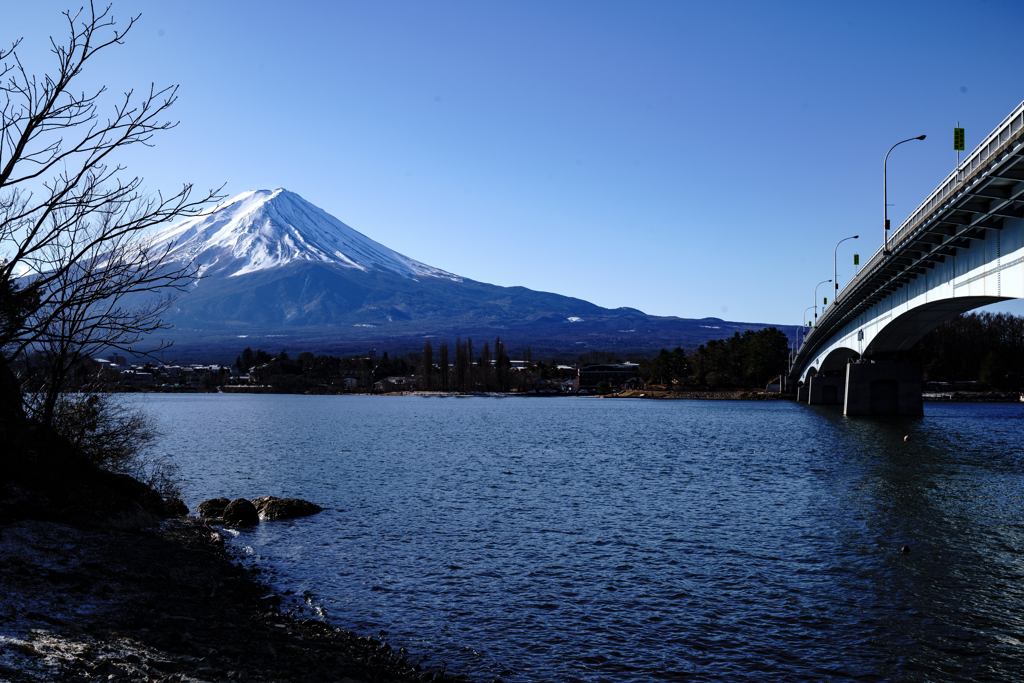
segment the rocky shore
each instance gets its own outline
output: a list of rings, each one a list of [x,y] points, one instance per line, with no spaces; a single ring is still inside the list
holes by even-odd
[[[159,520],[141,512],[82,527],[56,521],[22,520],[0,525],[0,681],[23,682],[62,681],[156,681],[192,683],[199,681],[294,681],[298,682],[447,681],[466,680],[415,664],[404,650],[395,650],[376,638],[357,635],[322,622],[281,612],[281,600],[261,580],[255,569],[244,565],[226,549],[221,532],[202,518],[188,517]]]
[[[0,683],[40,683],[44,681],[262,682],[282,681],[335,683],[465,680],[421,665],[405,652],[370,636],[356,634],[308,617],[310,612],[282,612],[281,601],[252,564],[244,564],[209,517],[191,517],[171,486],[162,494],[131,476],[101,468],[67,438],[26,418],[12,376],[0,373]],[[308,501],[268,496],[252,499],[206,501],[224,524],[252,524],[315,514],[321,509]]]

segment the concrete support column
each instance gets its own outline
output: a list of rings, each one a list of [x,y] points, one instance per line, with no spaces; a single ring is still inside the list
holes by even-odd
[[[837,405],[843,402],[845,391],[845,377],[839,376],[830,376],[818,374],[810,378],[809,388],[808,403],[812,405],[831,404]]]
[[[847,366],[845,389],[844,414],[849,416],[864,415],[896,415],[923,416],[923,403],[921,393],[921,376],[919,364],[900,362],[880,363],[852,363]]]
[[[809,386],[806,384],[797,387],[797,402],[804,403],[808,402],[809,394]]]

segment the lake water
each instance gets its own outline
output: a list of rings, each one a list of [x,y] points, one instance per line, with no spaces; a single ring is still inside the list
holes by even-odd
[[[820,680],[915,681],[1018,680],[1024,671],[1024,404],[926,404],[924,419],[846,419],[837,409],[773,402],[335,396],[153,395],[136,398],[156,416],[165,434],[158,448],[179,457],[189,506],[211,497],[296,496],[328,508],[310,519],[262,524],[232,541],[268,569],[277,588],[308,596],[308,609],[321,609],[332,623],[409,648],[410,655],[481,681]]]

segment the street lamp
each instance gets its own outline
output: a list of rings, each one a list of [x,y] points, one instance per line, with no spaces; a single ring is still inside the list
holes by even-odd
[[[814,307],[807,307],[804,312],[802,317],[800,329],[802,335],[806,336],[806,329],[807,325],[805,325],[803,321],[807,319],[806,313]],[[802,345],[802,339],[801,342]]]
[[[859,234],[851,237],[845,238],[838,243],[837,244],[834,251],[834,290],[833,303],[837,301],[839,291],[837,273],[837,254],[838,246],[843,242],[852,239],[859,239]]]
[[[927,135],[921,135],[916,137],[901,141],[892,146],[886,155],[883,164],[884,219],[883,248],[883,254],[889,254],[887,238],[889,227],[889,221],[887,217],[887,209],[888,205],[887,198],[887,159],[889,154],[896,146],[912,140],[924,140]]]
[[[829,283],[833,281],[831,279],[825,280],[817,284],[815,288],[814,301],[814,305],[815,323],[817,319],[817,303],[816,305],[817,297],[817,291],[821,284]]]

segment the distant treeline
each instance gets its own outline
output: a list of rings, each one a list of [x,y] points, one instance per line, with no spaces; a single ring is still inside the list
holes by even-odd
[[[713,340],[699,346],[694,350],[686,351],[679,347],[670,352],[663,348],[655,358],[640,361],[640,376],[646,383],[674,388],[764,387],[769,381],[787,370],[789,347],[788,337],[774,326],[756,331],[747,331],[722,340]]]
[[[367,390],[382,379],[415,377],[414,385],[402,384],[401,389],[462,392],[481,391],[508,391],[522,388],[522,382],[513,382],[511,360],[503,341],[498,336],[492,346],[486,341],[479,350],[479,355],[475,354],[472,340],[456,339],[452,348],[442,340],[436,350],[430,340],[425,343],[423,353],[390,358],[387,352],[379,356],[374,352],[342,358],[303,352],[292,358],[285,350],[273,355],[260,349],[246,348],[236,359],[235,363],[241,373],[250,375],[251,382],[273,386],[275,390],[285,392],[302,392],[317,388],[339,390],[346,386],[345,380],[354,380],[358,389]],[[522,353],[524,360],[530,361],[530,350],[527,346]]]
[[[640,376],[646,384],[676,389],[759,388],[787,370],[789,346],[785,333],[771,327],[706,342],[694,349],[662,349],[653,359],[592,349],[574,358],[551,358],[546,361],[534,361],[529,345],[514,354],[522,367],[513,367],[512,356],[500,337],[475,347],[472,339],[425,343],[423,352],[393,358],[373,352],[342,358],[304,352],[292,359],[284,350],[275,355],[247,347],[235,361],[241,372],[251,374],[254,382],[273,385],[276,391],[301,392],[317,388],[341,390],[345,379],[357,380],[357,390],[369,390],[382,379],[399,377],[412,378],[399,388],[449,392],[559,390],[576,373],[558,366],[638,362]],[[1008,314],[970,313],[947,321],[924,337],[910,352],[910,359],[920,362],[925,381],[979,381],[999,390],[1024,389],[1024,318]]]
[[[945,322],[921,339],[911,352],[913,359],[921,363],[923,378],[927,381],[979,381],[999,390],[1015,390],[1024,387],[1024,318],[1010,314],[969,313]]]
[[[247,348],[236,359],[236,365],[241,373],[250,375],[254,382],[271,385],[281,393],[298,393],[317,389],[342,390],[346,378],[355,379],[360,388],[369,389],[375,381],[391,376],[402,376],[412,374],[415,368],[404,358],[389,358],[387,351],[378,357],[373,351],[365,355],[340,358],[329,355],[315,355],[310,352],[301,352],[293,360],[284,349],[274,356],[260,349]]]
[[[379,356],[374,353],[343,358],[304,352],[292,359],[284,350],[275,355],[247,347],[235,361],[242,374],[249,374],[253,383],[273,386],[277,392],[300,392],[315,389],[343,390],[346,379],[358,381],[358,390],[368,390],[381,379],[412,378],[412,384],[403,381],[392,388],[455,392],[497,392],[543,390],[563,391],[576,373],[562,364],[588,365],[620,363],[624,360],[638,362],[640,376],[646,383],[674,388],[762,387],[785,370],[788,358],[788,340],[784,333],[773,327],[755,331],[737,333],[726,339],[710,341],[693,349],[662,350],[654,359],[631,356],[624,359],[614,352],[591,350],[572,359],[552,358],[547,361],[534,361],[529,345],[516,354],[523,362],[514,367],[509,351],[500,337],[475,348],[473,340],[457,338],[451,346],[447,341],[426,341],[422,354],[409,354],[400,358],[390,358],[386,352]]]

